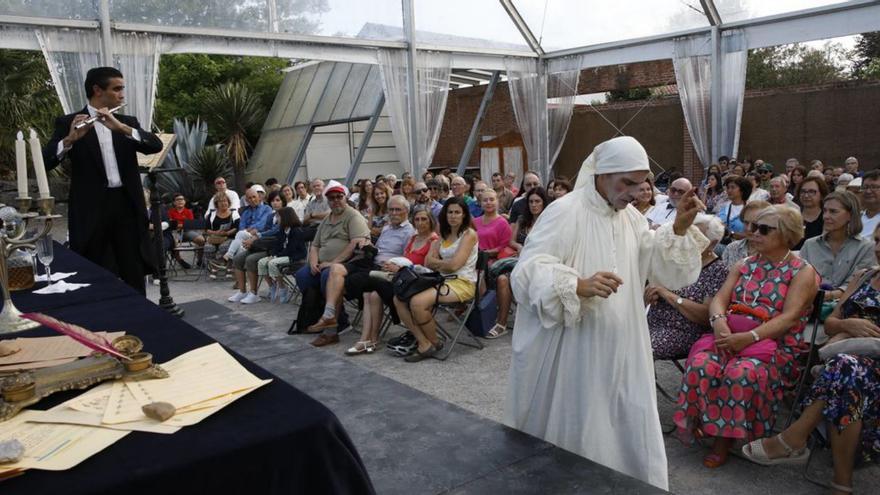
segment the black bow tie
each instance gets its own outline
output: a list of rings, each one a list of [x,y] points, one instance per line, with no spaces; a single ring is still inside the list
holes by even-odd
[[[667,203],[667,209],[670,210],[675,209],[676,207],[670,203]]]

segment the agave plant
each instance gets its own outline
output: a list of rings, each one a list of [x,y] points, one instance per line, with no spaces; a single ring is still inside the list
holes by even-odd
[[[190,162],[191,158],[204,148],[208,135],[208,130],[207,123],[198,119],[191,125],[187,118],[183,121],[175,118],[173,122],[173,127],[176,138],[175,151],[177,155],[177,159],[181,166],[185,168]]]
[[[215,88],[206,99],[203,106],[207,120],[211,123],[213,130],[225,146],[225,150],[233,168],[236,188],[240,190],[244,186],[245,169],[252,146],[250,137],[257,135],[265,120],[267,112],[257,95],[244,86],[238,83],[225,83]]]
[[[183,194],[191,201],[200,201],[205,193],[194,185],[189,173],[189,165],[191,158],[203,149],[207,136],[207,124],[199,120],[192,124],[187,120],[174,119],[173,126],[176,137],[175,151],[176,155],[176,161],[174,154],[169,153],[160,168],[167,169],[180,169],[178,173],[164,173],[157,176],[157,188],[163,200],[167,200],[169,196],[179,192]]]

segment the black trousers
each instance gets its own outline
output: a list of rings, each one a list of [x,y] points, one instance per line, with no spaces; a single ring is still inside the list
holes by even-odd
[[[140,247],[141,234],[138,230],[140,224],[137,220],[135,207],[123,188],[108,188],[105,204],[101,210],[92,213],[99,216],[98,226],[86,243],[84,251],[79,254],[117,275],[121,280],[142,294],[146,295],[145,284],[145,270]]]

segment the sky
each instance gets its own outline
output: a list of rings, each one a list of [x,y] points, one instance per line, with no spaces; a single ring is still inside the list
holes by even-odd
[[[705,17],[692,9],[699,8],[699,0],[513,0],[516,7],[546,50],[569,48],[659,34],[709,25]],[[523,40],[498,0],[414,0],[416,15],[416,29],[473,38],[479,38],[511,43],[522,44]],[[338,34],[355,35],[366,22],[398,26],[402,25],[400,0],[328,0],[330,12],[319,16],[322,23],[321,34],[333,35]],[[724,21],[739,20],[776,14],[837,3],[841,0],[715,0]]]

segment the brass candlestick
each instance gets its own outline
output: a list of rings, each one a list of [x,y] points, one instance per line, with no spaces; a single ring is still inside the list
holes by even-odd
[[[31,203],[31,198],[16,198],[19,214],[11,212],[12,208],[4,208],[0,213],[0,218],[5,222],[0,232],[0,289],[3,293],[3,307],[0,313],[0,334],[10,333],[33,328],[40,326],[37,322],[21,318],[21,313],[13,304],[9,287],[9,275],[7,261],[15,251],[29,249],[34,250],[36,241],[45,236],[51,231],[54,219],[62,217],[51,213],[54,207],[54,198],[39,198],[37,202],[40,214],[28,211]],[[42,228],[34,235],[26,237],[27,230],[31,222],[42,222]]]

